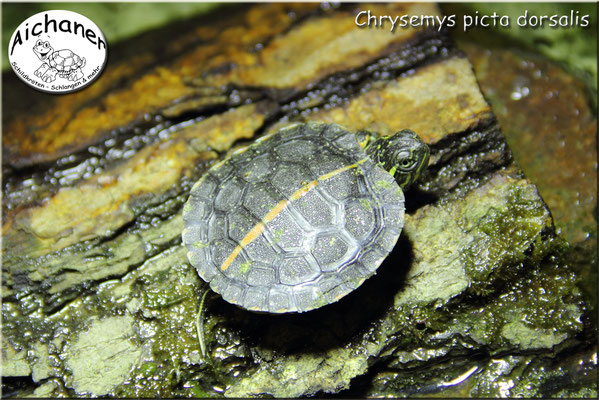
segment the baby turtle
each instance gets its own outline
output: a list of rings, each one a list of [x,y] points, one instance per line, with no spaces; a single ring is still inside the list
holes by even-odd
[[[367,278],[371,277],[396,244],[404,223],[404,189],[417,179],[428,163],[429,149],[413,131],[403,130],[390,137],[379,137],[368,132],[350,133],[337,124],[307,123],[294,125],[262,138],[212,167],[194,186],[183,211],[185,228],[182,235],[190,263],[196,268],[201,278],[227,301],[252,311],[275,313],[304,312],[335,302],[361,285]]]
[[[32,50],[40,60],[45,63],[34,72],[34,75],[39,77],[45,82],[53,82],[57,75],[62,78],[66,78],[70,81],[77,81],[83,77],[83,73],[81,69],[85,66],[86,59],[79,56],[68,49],[64,49],[55,51],[48,41],[43,41],[38,39]]]

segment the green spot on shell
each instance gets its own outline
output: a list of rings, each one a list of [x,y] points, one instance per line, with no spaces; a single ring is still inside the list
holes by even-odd
[[[381,179],[376,182],[376,186],[381,188],[386,189],[390,188],[392,184],[389,181]]]
[[[360,203],[364,209],[369,210],[372,208],[370,202],[366,199],[362,199],[361,198]]]
[[[252,263],[251,261],[247,261],[249,262],[245,262],[240,265],[240,269],[239,270],[242,274],[246,274],[248,271]]]
[[[273,232],[273,238],[275,242],[276,244],[284,233],[284,229],[282,228],[279,229]]]
[[[196,241],[192,244],[196,247],[199,248],[204,248],[208,246],[209,244],[210,243],[205,243],[200,241]]]

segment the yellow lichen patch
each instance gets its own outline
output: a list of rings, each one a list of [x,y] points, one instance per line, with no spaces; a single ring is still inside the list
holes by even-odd
[[[381,88],[375,89],[355,98],[346,105],[329,110],[314,113],[309,116],[309,120],[338,123],[351,130],[366,129],[387,135],[406,128],[416,131],[425,142],[435,142],[450,133],[459,132],[477,125],[481,119],[490,117],[491,109],[480,92],[470,64],[466,59],[456,57],[448,60],[419,69],[416,74],[398,79]]]
[[[115,82],[135,72],[129,65],[137,63],[143,65],[149,63],[149,57],[136,57],[125,65],[110,66],[94,84],[81,91],[47,100],[52,104],[46,112],[28,113],[22,116],[13,118],[5,127],[4,144],[13,153],[13,158],[19,156],[30,157],[34,160],[43,160],[55,158],[68,150],[82,146],[94,140],[98,140],[97,136],[117,127],[122,126],[143,115],[144,110],[151,113],[153,106],[162,101],[160,96],[156,96],[156,78],[140,78],[140,84],[131,90],[118,90],[110,92],[101,100],[95,100],[100,96]],[[167,83],[182,96],[188,89],[170,79],[168,82],[158,82],[159,87]],[[153,86],[146,81],[154,81]],[[153,93],[152,97],[143,93]]]
[[[199,78],[197,84],[219,89],[230,82],[229,71],[221,66],[253,64],[256,60],[254,45],[267,41],[287,29],[294,20],[288,15],[292,10],[298,18],[314,10],[318,4],[295,5],[289,4],[258,5],[247,13],[230,13],[225,24],[222,19],[210,20],[196,30],[174,37],[165,37],[156,47],[146,46],[135,51],[136,55],[127,56],[124,61],[109,63],[102,75],[94,84],[78,92],[58,97],[26,92],[28,104],[33,101],[36,112],[31,113],[31,108],[12,110],[10,103],[4,114],[8,116],[4,126],[4,147],[7,152],[5,161],[15,164],[26,164],[41,161],[53,160],[72,151],[98,141],[111,130],[128,125],[142,119],[147,115],[158,114],[184,99],[191,98],[190,107],[202,102],[204,97],[190,81]],[[156,49],[182,55],[165,59],[163,63],[156,67]]]
[[[269,43],[259,54],[253,65],[248,65],[231,72],[231,79],[240,83],[280,88],[300,87],[337,71],[360,66],[379,57],[391,46],[406,41],[417,33],[418,29],[395,29],[393,33],[390,32],[390,23],[386,29],[359,27],[355,23],[356,12],[338,12],[332,15],[310,19],[285,35],[277,38]],[[369,9],[372,15],[390,15],[394,16],[409,15],[440,15],[436,5],[422,3],[409,5],[403,4],[370,5],[355,9]]]
[[[376,59],[398,47],[417,33],[417,29],[396,29],[392,34],[389,29],[361,28],[356,26],[354,11],[337,10],[325,13],[320,17],[300,19],[317,10],[318,4],[270,4],[253,7],[249,12],[231,15],[227,23],[210,23],[171,41],[171,52],[185,45],[190,47],[183,54],[154,67],[155,55],[141,49],[139,54],[118,64],[110,64],[99,80],[84,90],[57,99],[39,98],[37,102],[44,105],[37,113],[8,111],[9,118],[5,126],[4,144],[8,162],[12,164],[26,164],[38,161],[49,161],[102,139],[109,131],[140,121],[147,115],[166,113],[170,116],[208,104],[222,104],[227,98],[221,89],[231,84],[253,87],[291,88],[299,89],[332,73],[357,67]],[[430,4],[389,4],[364,6],[374,15],[439,15],[437,7]],[[216,89],[207,97],[201,90],[206,87]],[[196,46],[190,45],[199,38],[203,39]]]
[[[231,112],[226,113],[207,119],[201,123],[192,125],[181,130],[181,135],[185,137],[193,147],[205,145],[216,151],[224,151],[229,149],[235,141],[244,138],[246,139],[252,137],[255,130],[262,125],[264,119],[263,108],[265,112],[270,103],[259,103],[255,104],[251,104],[240,107]]]
[[[208,141],[218,139],[222,146],[229,146],[237,139],[251,137],[256,129],[262,124],[264,116],[256,111],[256,105],[248,105],[200,122],[195,129],[187,128],[173,134],[172,139],[144,148],[126,162],[110,170],[82,182],[74,187],[64,188],[40,206],[21,211],[14,218],[14,224],[9,220],[4,226],[5,243],[10,246],[34,246],[42,254],[58,250],[75,243],[110,234],[134,218],[130,204],[136,197],[146,194],[158,196],[170,188],[201,159],[215,158],[214,152],[198,152],[187,143],[200,133]]]

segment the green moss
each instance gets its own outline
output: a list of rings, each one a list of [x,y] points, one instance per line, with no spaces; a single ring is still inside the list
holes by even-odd
[[[514,270],[520,268],[519,264],[525,261],[530,265],[538,264],[546,255],[564,248],[565,243],[551,235],[553,228],[546,208],[534,192],[534,188],[530,186],[511,185],[500,196],[507,201],[500,203],[481,203],[479,208],[475,206],[466,210],[464,218],[464,224],[475,239],[467,248],[463,249],[463,259],[466,272],[472,283],[472,289],[476,291],[484,290],[494,281],[489,278],[491,274],[504,279],[509,279]],[[547,234],[549,240],[544,239]]]
[[[145,362],[140,368],[140,372],[144,374],[145,375],[152,375],[156,373],[158,368],[158,364],[155,362]]]
[[[583,330],[579,293],[575,285],[575,275],[561,262],[560,255],[565,243],[555,236],[549,214],[533,186],[524,181],[498,175],[486,185],[469,193],[465,198],[448,206],[431,206],[406,217],[405,231],[411,242],[418,261],[412,265],[406,284],[395,296],[395,315],[385,320],[385,325],[376,336],[376,341],[385,341],[387,332],[401,332],[402,340],[397,342],[389,368],[400,369],[443,357],[452,348],[436,342],[442,336],[447,344],[452,342],[451,338],[465,338],[492,354],[493,361],[484,368],[478,363],[456,368],[449,365],[440,371],[428,368],[425,379],[416,379],[407,374],[395,373],[375,379],[376,384],[369,396],[387,395],[395,396],[426,385],[431,388],[438,384],[438,395],[458,393],[462,396],[489,397],[506,396],[522,374],[523,357],[504,355],[524,351],[552,351],[572,344],[572,340]],[[474,366],[480,369],[465,382],[447,392],[447,375],[455,377]],[[530,392],[534,397],[543,394],[538,384]],[[469,293],[465,298],[459,295]]]
[[[144,306],[150,309],[157,309],[166,308],[179,303],[184,300],[190,294],[177,278],[165,271],[151,277],[152,281],[147,275],[142,278],[146,284],[142,292]]]
[[[143,300],[140,306],[140,313],[150,320],[142,323],[141,330],[148,330],[154,333],[145,345],[151,347],[151,361],[146,361],[130,374],[130,379],[115,390],[115,395],[121,397],[170,397],[189,396],[193,391],[191,387],[180,387],[181,371],[189,370],[189,364],[201,364],[200,350],[195,323],[200,291],[198,278],[194,269],[184,262],[183,264],[153,273],[145,274],[136,281],[133,290],[139,294]],[[206,329],[207,343],[212,341],[212,330]],[[202,389],[198,387],[194,389],[197,395],[201,394]]]
[[[210,392],[203,389],[199,384],[195,382],[191,382],[189,388],[189,392],[192,398],[213,398],[216,396],[215,395],[214,391],[210,391]]]
[[[573,389],[575,390],[570,389],[566,389],[556,393],[555,398],[598,398],[598,392],[596,387],[582,387],[584,388]]]
[[[146,363],[132,371],[132,379],[127,381],[115,389],[114,393],[117,397],[126,398],[146,398],[155,397],[172,396],[173,390],[172,386],[174,383],[168,372],[168,368],[163,364],[156,364],[156,368],[146,367]]]
[[[573,359],[574,365],[565,368],[561,365],[555,365],[551,359],[537,358],[531,355],[510,355],[499,359],[493,358],[487,361],[486,365],[482,365],[472,388],[465,397],[487,397],[540,398],[595,398],[597,391],[596,387],[597,381],[591,376],[586,376],[580,369],[583,362],[575,357]]]
[[[575,283],[575,276],[567,268],[556,263],[555,259],[549,259],[542,264],[541,269],[532,273],[526,278],[503,288],[502,294],[478,308],[473,309],[455,320],[455,329],[459,331],[468,331],[469,335],[479,342],[494,343],[497,349],[508,348],[516,348],[522,350],[552,349],[556,345],[562,343],[567,337],[572,337],[582,330],[581,311],[576,301],[565,303],[564,299],[573,299],[579,296]]]

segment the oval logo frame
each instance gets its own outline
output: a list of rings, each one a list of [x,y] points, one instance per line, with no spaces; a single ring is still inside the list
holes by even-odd
[[[95,81],[101,74],[107,62],[108,46],[103,33],[97,25],[87,17],[72,11],[64,10],[48,10],[36,14],[23,21],[12,34],[8,48],[8,56],[11,67],[20,79],[29,86],[46,93],[61,94],[70,93],[83,89]]]

